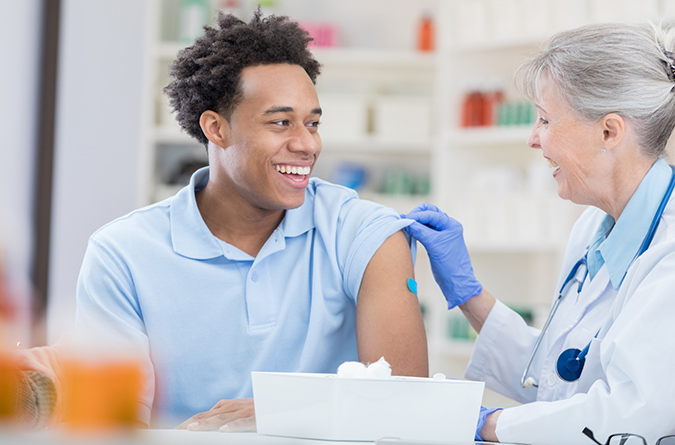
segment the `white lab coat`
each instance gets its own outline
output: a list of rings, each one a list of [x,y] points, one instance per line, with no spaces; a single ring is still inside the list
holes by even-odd
[[[485,381],[487,387],[523,403],[503,411],[498,421],[496,433],[501,442],[528,443],[593,444],[581,431],[588,426],[599,441],[604,442],[610,434],[628,432],[643,435],[651,445],[661,436],[675,433],[675,273],[675,193],[663,214],[650,248],[631,265],[619,290],[613,290],[605,265],[591,281],[586,283],[577,300],[576,284],[563,299],[550,325],[528,374],[537,380],[539,388],[522,389],[520,379],[539,332],[525,324],[521,317],[498,301],[484,324],[465,374],[465,378]],[[595,208],[588,208],[575,224],[570,236],[556,290],[556,294],[575,263],[583,256],[605,213]],[[557,377],[555,366],[559,353],[569,348],[583,349],[590,341],[591,345],[581,377],[577,382],[566,382]]]

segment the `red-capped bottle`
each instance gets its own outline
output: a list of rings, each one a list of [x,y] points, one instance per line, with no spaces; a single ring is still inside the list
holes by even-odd
[[[426,12],[422,17],[419,23],[418,30],[417,50],[424,52],[429,52],[434,50],[434,24],[430,14]]]

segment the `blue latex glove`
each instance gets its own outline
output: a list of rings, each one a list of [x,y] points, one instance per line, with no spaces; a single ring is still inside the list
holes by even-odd
[[[490,409],[484,408],[486,407],[481,406],[476,430],[475,439],[477,441],[483,441],[479,433],[485,423],[486,419],[488,415],[494,412],[502,409],[503,408]]]
[[[434,205],[424,203],[413,209],[410,213],[401,215],[404,218],[416,220],[415,222],[406,228],[407,232],[423,244],[429,256],[433,274],[448,303],[448,310],[464,303],[482,292],[482,286],[475,278],[470,259],[463,237],[463,229],[460,223],[443,212]]]

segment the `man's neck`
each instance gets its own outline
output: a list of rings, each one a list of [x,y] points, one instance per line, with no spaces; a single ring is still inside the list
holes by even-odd
[[[207,226],[213,235],[245,252],[254,257],[258,254],[267,240],[278,226],[285,214],[285,210],[266,210],[257,208],[249,203],[238,199],[234,195],[218,192],[210,181],[206,187],[196,193],[196,200],[201,215]]]

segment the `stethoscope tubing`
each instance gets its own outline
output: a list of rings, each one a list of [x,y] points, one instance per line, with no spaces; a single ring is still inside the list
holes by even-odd
[[[543,334],[547,331],[549,325],[562,299],[562,294],[560,293],[556,299],[553,305],[545,323],[543,327],[540,335],[538,336],[533,349],[530,354],[524,371],[521,377],[520,383],[523,388],[526,388],[531,386],[538,387],[538,383],[534,382],[526,386],[527,374],[528,374],[535,355],[543,338]]]

